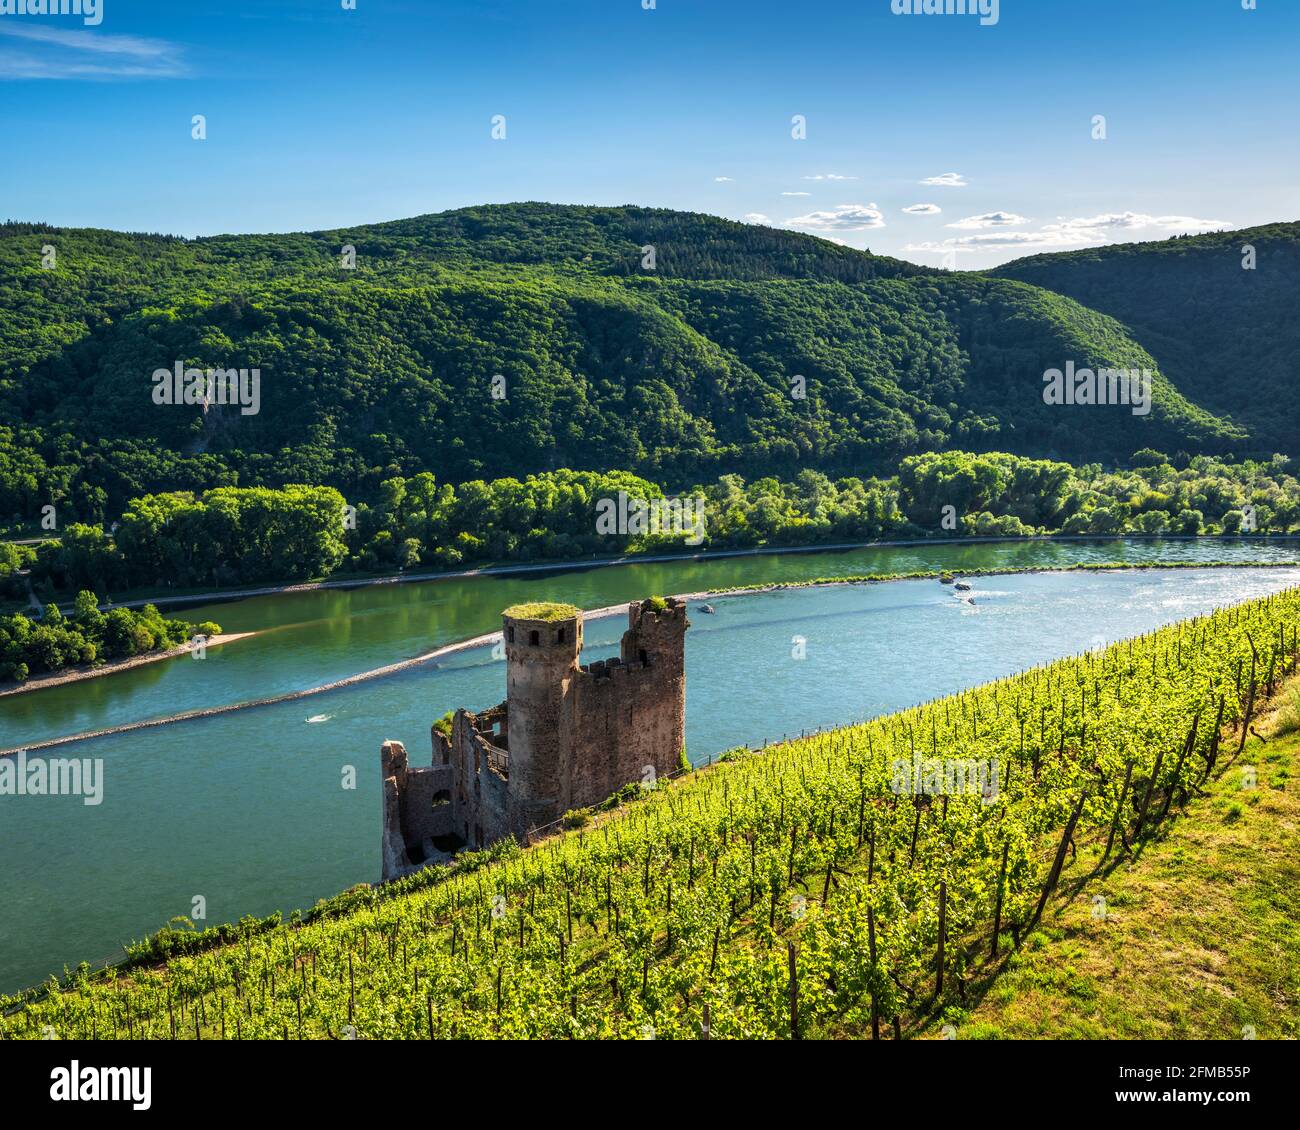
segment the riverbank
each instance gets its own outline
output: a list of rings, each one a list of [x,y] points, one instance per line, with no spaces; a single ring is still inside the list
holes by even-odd
[[[17,685],[0,689],[0,698],[4,698],[122,672],[138,667],[189,654],[193,649],[192,643],[188,641],[181,646],[111,661],[92,667],[74,667],[31,677]],[[259,634],[255,632],[224,633],[211,637],[205,642],[205,649],[221,646]]]
[[[906,580],[929,579],[955,579],[1000,576],[1088,572],[1250,568],[1300,568],[1300,559],[1290,561],[1266,562],[1211,561],[1207,562],[1137,562],[1082,563],[1065,566],[1035,566],[917,571],[891,574],[867,574],[755,585],[713,590],[696,594],[686,594],[680,599],[703,599],[737,595],[751,595],[781,589],[796,589],[825,586],[882,583]]]
[[[312,697],[406,671],[470,649],[492,645],[501,638],[500,630],[449,643],[412,657],[298,691],[185,712],[154,719],[139,720],[112,727],[57,737],[0,750],[0,757],[16,754],[21,749],[31,752],[163,726],[219,716],[257,707],[265,707]],[[1281,568],[1300,568],[1300,561],[1281,562],[1141,563],[1110,562],[1081,565],[1009,567],[958,571],[934,570],[900,573],[818,578],[675,594],[678,598],[694,603],[787,590],[888,583],[904,580],[938,580],[947,576],[972,577],[1162,569]],[[589,621],[625,614],[627,601],[584,611],[584,618]]]

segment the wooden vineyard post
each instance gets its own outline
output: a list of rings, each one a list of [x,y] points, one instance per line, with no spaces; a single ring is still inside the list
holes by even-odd
[[[1157,755],[1151,778],[1149,782],[1139,809],[1136,826],[1134,832],[1134,842],[1136,843],[1141,837],[1147,811],[1163,761],[1164,751],[1160,750]]]
[[[1226,696],[1220,695],[1217,715],[1206,758],[1206,765],[1202,778],[1202,782],[1208,779],[1214,768],[1219,749],[1226,702]]]
[[[872,986],[870,993],[871,999],[872,1041],[879,1041],[879,1017],[878,996],[875,986],[877,972],[876,943],[873,907],[869,903],[867,908],[868,924],[869,956],[870,957]]]
[[[788,943],[789,989],[789,1018],[791,1039],[800,1040],[798,1020],[798,983],[795,941],[791,940]]]
[[[1067,849],[1082,811],[1087,795],[1086,789],[1081,796],[1068,822],[1061,840],[1048,878],[1033,916],[1028,924],[1030,928],[1037,924],[1047,901],[1058,881],[1063,865]]]
[[[938,938],[936,966],[937,966],[935,997],[937,1001],[942,995],[943,989],[944,959],[946,935],[946,881],[941,881],[940,888]]]
[[[1133,764],[1130,760],[1126,765],[1126,771],[1117,807],[1111,825],[1105,850],[1103,854],[1102,864],[1104,864],[1109,855],[1123,815],[1123,807],[1127,796],[1133,768]]]
[[[1175,790],[1178,785],[1182,768],[1188,756],[1194,745],[1199,725],[1199,714],[1194,718],[1191,730],[1176,765],[1164,803],[1156,820],[1157,827],[1163,822],[1171,806]]]
[[[1252,649],[1252,655],[1250,681],[1245,712],[1242,722],[1240,741],[1234,759],[1242,753],[1248,736],[1250,723],[1256,696],[1255,683],[1257,660],[1257,652],[1252,638],[1247,633],[1247,637]]]
[[[998,951],[1008,858],[1009,848],[1009,840],[1004,838],[1003,847],[996,898],[995,916],[991,946],[990,958],[996,957]]]

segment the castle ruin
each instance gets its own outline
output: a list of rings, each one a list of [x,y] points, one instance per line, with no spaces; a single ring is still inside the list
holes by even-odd
[[[631,603],[618,657],[583,666],[578,659],[583,646],[583,612],[566,605],[520,605],[502,613],[507,681],[507,701],[480,713],[456,710],[449,737],[434,724],[432,766],[412,767],[401,742],[385,741],[381,751],[383,790],[382,880],[386,882],[465,846],[479,848],[511,835],[525,841],[530,832],[560,819],[568,811],[600,803],[630,782],[648,782],[679,770],[685,747],[684,635],[688,625],[685,602],[672,598]]]

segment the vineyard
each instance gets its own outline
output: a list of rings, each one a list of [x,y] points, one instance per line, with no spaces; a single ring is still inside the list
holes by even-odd
[[[973,985],[1037,928],[1071,858],[1094,876],[1137,854],[1202,786],[1241,755],[1253,719],[1300,659],[1300,591],[1292,589],[867,723],[727,756],[719,764],[649,790],[610,813],[527,848],[504,847],[491,859],[352,893],[345,911],[245,929],[237,939],[156,965],[90,974],[5,1002],[0,1038],[269,1039],[585,1038],[729,1039],[902,1038],[967,1006]],[[1088,879],[1075,865],[1070,881],[1077,895]]]

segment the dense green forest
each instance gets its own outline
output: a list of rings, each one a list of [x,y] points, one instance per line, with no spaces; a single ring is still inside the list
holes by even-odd
[[[953,448],[1125,465],[1139,449],[1217,456],[1289,452],[1289,435],[1257,424],[1287,400],[1280,368],[1251,370],[1261,399],[1254,417],[1229,401],[1240,365],[1209,365],[1192,381],[1159,335],[1089,295],[1087,305],[1032,284],[1029,263],[1015,278],[938,272],[793,233],[667,210],[522,204],[476,208],[335,232],[196,239],[0,224],[0,522],[34,523],[47,504],[56,508],[60,525],[112,523],[134,500],[152,494],[308,484],[337,488],[353,501],[378,504],[387,481],[429,473],[451,486],[550,472],[626,470],[677,491],[730,474],[792,481],[809,469],[834,477],[891,474],[904,458]],[[1048,406],[1043,401],[1042,373],[1069,361],[1081,366],[1152,369],[1153,411],[1142,417],[1121,406]],[[187,367],[259,369],[261,409],[154,403],[152,373],[179,363]],[[1264,302],[1227,304],[1219,318],[1223,341],[1280,334],[1284,284]],[[1189,240],[1181,259],[1192,276],[1216,250]],[[1265,255],[1252,282],[1266,289],[1287,279]],[[1134,259],[1171,255],[1162,245],[1139,245]],[[1204,309],[1187,308],[1197,333],[1210,333]],[[1293,246],[1295,226],[1274,228],[1279,245]],[[345,244],[356,250],[355,270],[342,266]]]
[[[134,589],[188,589],[308,580],[329,576],[629,554],[808,545],[928,536],[1300,534],[1300,486],[1292,460],[1230,463],[1206,455],[1173,461],[1154,451],[1136,452],[1134,469],[1121,471],[1013,456],[952,451],[907,457],[892,477],[833,477],[808,469],[789,480],[728,474],[683,493],[703,501],[703,521],[665,530],[602,532],[597,518],[602,500],[658,500],[670,494],[663,485],[628,472],[555,471],[527,477],[440,484],[430,472],[385,480],[374,501],[352,505],[329,487],[231,488],[149,495],[132,501],[114,527],[77,523],[37,547],[12,547],[0,561],[0,580],[11,598],[22,596],[28,577],[46,598],[87,588],[111,594]]]
[[[1300,223],[1279,223],[1251,229],[1032,257],[1009,264],[994,273],[1050,289],[1115,318],[1157,361],[1163,374],[1195,403],[1250,430],[1256,449],[1294,452],[1300,429],[1300,401],[1293,394],[1300,371],[1300,319],[1296,315],[1300,288]]]

